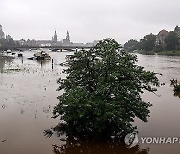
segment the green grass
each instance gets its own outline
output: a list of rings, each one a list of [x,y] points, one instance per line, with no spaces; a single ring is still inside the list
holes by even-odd
[[[175,56],[180,56],[180,50],[176,50],[172,51],[161,51],[156,54],[161,55]]]
[[[145,55],[153,55],[157,54],[160,55],[173,56],[180,56],[180,50],[175,50],[161,51],[157,52],[153,51],[148,51],[140,50],[135,52],[137,52],[137,53]]]

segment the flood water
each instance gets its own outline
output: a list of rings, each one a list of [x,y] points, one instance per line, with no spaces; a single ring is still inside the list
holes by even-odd
[[[65,61],[65,56],[68,54],[72,54],[72,52],[48,52],[54,61],[53,70],[52,67],[51,61],[43,62],[43,63],[32,60],[27,60],[27,58],[32,56],[35,51],[25,51],[23,54],[23,58],[18,58],[16,52],[16,55],[9,57],[4,57],[0,56],[0,154],[54,154],[58,152],[53,151],[52,145],[61,145],[66,144],[58,139],[55,135],[50,138],[46,138],[43,133],[44,130],[50,128],[58,123],[58,119],[51,119],[53,107],[58,103],[57,96],[62,94],[56,91],[58,85],[56,82],[58,78],[63,76],[62,71],[65,67],[59,66],[60,63]],[[151,108],[150,117],[147,123],[143,123],[137,119],[134,124],[138,126],[139,137],[180,137],[180,124],[178,120],[180,116],[180,98],[173,95],[173,87],[170,86],[170,79],[174,78],[180,81],[180,57],[176,57],[152,55],[138,55],[139,64],[145,67],[146,70],[154,71],[164,75],[158,77],[165,85],[158,88],[157,95],[149,93],[146,93],[142,96],[144,100],[149,101],[154,105]],[[67,144],[66,150],[61,152],[63,153],[73,154],[84,153],[94,154],[105,153],[114,153],[133,154],[137,153],[148,154],[171,154],[169,153],[178,154],[180,150],[180,144],[147,144],[139,143],[139,145],[131,149],[127,149],[124,145],[109,145],[101,143],[90,145],[77,145],[72,146]]]

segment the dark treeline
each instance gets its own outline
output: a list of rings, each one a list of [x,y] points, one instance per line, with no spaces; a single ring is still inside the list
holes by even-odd
[[[0,40],[0,46],[1,50],[6,50],[12,47],[19,46],[19,42],[13,40],[13,38],[5,38],[7,39],[3,38],[1,39]]]
[[[150,34],[146,35],[141,39],[139,41],[134,39],[131,39],[124,44],[124,49],[127,51],[131,52],[136,50],[141,51],[152,51],[157,52],[167,50],[179,50],[180,48],[180,27],[176,26],[174,30],[169,32],[165,30],[160,31],[158,34],[159,35]]]

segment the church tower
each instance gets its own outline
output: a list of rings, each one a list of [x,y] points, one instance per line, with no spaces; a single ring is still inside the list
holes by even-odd
[[[5,37],[4,33],[2,29],[2,25],[0,23],[0,39],[4,39]]]
[[[52,41],[56,43],[57,41],[57,34],[55,29],[55,33],[53,37],[52,36]]]
[[[70,38],[69,33],[67,30],[66,40],[70,42]]]
[[[62,40],[62,43],[65,45],[70,45],[71,44],[70,39],[69,31],[68,30],[65,38],[65,39]]]

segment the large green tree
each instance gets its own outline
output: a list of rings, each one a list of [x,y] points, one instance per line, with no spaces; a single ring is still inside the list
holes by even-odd
[[[166,45],[166,48],[169,50],[175,50],[179,43],[179,39],[176,32],[172,31],[170,32],[169,32],[167,37],[166,37],[164,41],[165,41]]]
[[[149,108],[151,104],[142,100],[141,94],[145,90],[152,92],[156,91],[155,86],[159,86],[159,82],[155,72],[145,71],[143,67],[136,65],[137,57],[120,50],[118,43],[113,39],[106,39],[101,41],[94,47],[88,50],[82,50],[75,52],[68,62],[70,67],[63,71],[67,74],[66,78],[57,80],[60,86],[58,90],[63,90],[63,94],[58,97],[59,103],[54,108],[53,115],[54,113],[54,118],[60,117],[60,124],[53,130],[61,133],[65,132],[68,137],[73,137],[84,140],[88,139],[97,140],[111,140],[112,138],[121,139],[128,133],[134,131],[137,127],[132,125],[132,123],[136,117],[146,122],[150,112]]]
[[[129,41],[124,44],[124,47],[125,51],[131,52],[139,49],[139,42],[137,40],[131,39]]]
[[[140,48],[145,51],[152,51],[153,50],[155,46],[156,36],[155,35],[151,33],[152,34],[149,34],[145,36],[144,37],[144,38],[140,40]]]

